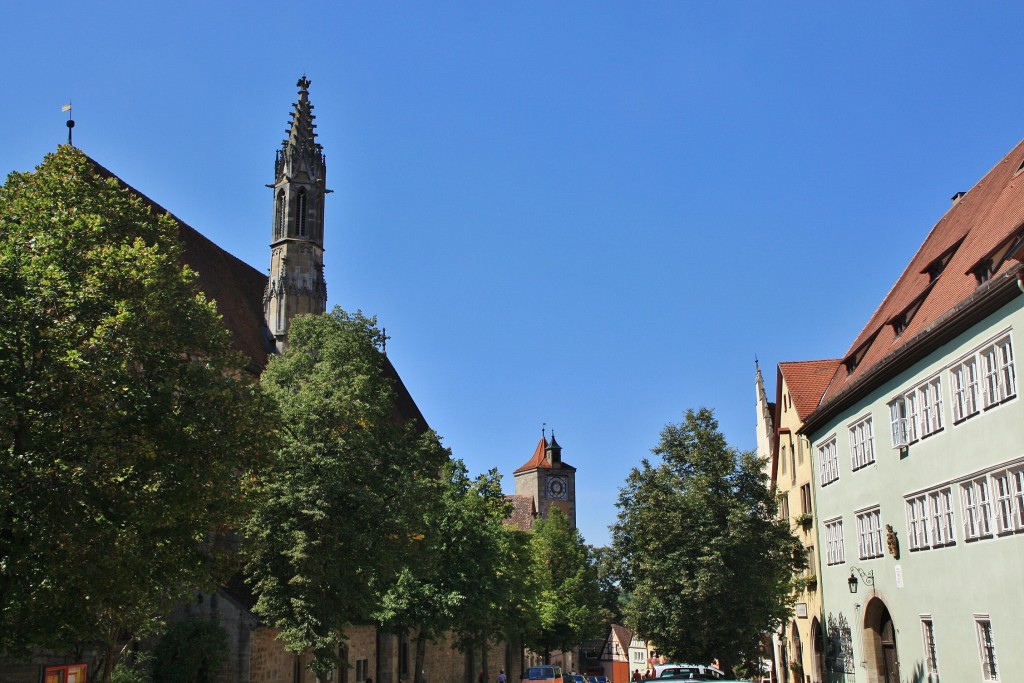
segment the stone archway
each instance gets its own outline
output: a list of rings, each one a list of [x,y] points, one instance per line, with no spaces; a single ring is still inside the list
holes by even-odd
[[[867,665],[869,683],[900,683],[899,662],[896,638],[896,629],[886,604],[874,596],[868,603],[864,611],[863,633],[864,637],[864,652]]]

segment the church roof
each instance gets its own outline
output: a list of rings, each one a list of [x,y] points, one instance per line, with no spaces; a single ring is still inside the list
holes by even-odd
[[[551,470],[552,466],[546,457],[546,450],[549,444],[543,434],[532,456],[526,463],[515,470],[514,474],[520,473],[542,468]],[[575,471],[575,468],[563,461],[560,464],[560,468]]]
[[[1019,294],[1014,279],[1021,270],[1021,239],[1024,234],[1024,142],[1020,142],[968,192],[954,196],[954,204],[933,227],[920,248],[854,341],[835,372],[818,408],[807,422],[815,423],[855,398],[875,381],[898,371],[912,360],[968,325],[980,315],[986,315]]]
[[[113,179],[144,202],[156,213],[167,213],[178,223],[184,248],[183,261],[197,273],[199,288],[210,299],[216,302],[217,309],[232,335],[232,345],[248,359],[248,370],[256,376],[262,372],[274,347],[271,334],[264,320],[263,295],[267,281],[267,276],[224,250],[153,200],[127,183],[90,157],[87,157],[100,175]],[[383,355],[384,372],[393,382],[395,398],[394,415],[399,418],[416,420],[419,430],[425,431],[429,426],[398,373],[386,355]]]

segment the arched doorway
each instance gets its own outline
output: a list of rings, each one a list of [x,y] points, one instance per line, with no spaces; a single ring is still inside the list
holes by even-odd
[[[821,625],[816,616],[812,621],[811,629],[812,649],[812,683],[821,683],[825,680],[824,671],[824,643],[823,630]]]
[[[896,638],[896,627],[886,606],[879,598],[872,598],[865,608],[864,617],[864,642],[865,658],[868,664],[869,681],[880,683],[900,683],[899,662]]]
[[[804,661],[803,652],[803,647],[798,627],[797,622],[793,621],[791,625],[791,630],[792,646],[790,667],[793,673],[793,679],[795,683],[803,683],[805,679],[803,665]]]

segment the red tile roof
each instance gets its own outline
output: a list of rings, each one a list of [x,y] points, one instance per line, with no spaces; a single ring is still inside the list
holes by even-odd
[[[532,456],[526,463],[515,470],[515,474],[541,468],[550,469],[552,466],[546,457],[546,451],[548,444],[546,439],[543,435]],[[575,470],[576,469],[563,461],[559,464],[561,469]]]
[[[505,498],[512,504],[512,509],[510,515],[504,520],[504,524],[522,531],[530,531],[537,516],[537,512],[533,496],[527,495],[506,494]]]
[[[1009,295],[1008,280],[1020,270],[1022,264],[1005,251],[1012,243],[1016,243],[1024,226],[1024,174],[1018,171],[1024,162],[1024,142],[1020,142],[938,221],[904,271],[855,340],[833,376],[813,420],[855,392],[863,381],[883,371],[900,356],[920,344],[956,316],[959,311],[998,289],[1002,297]],[[979,287],[974,270],[988,258],[992,258],[994,271],[989,281]],[[900,330],[893,323],[906,317],[904,329]],[[931,274],[937,270],[940,274],[934,280]],[[848,369],[850,360],[855,361],[852,370]]]
[[[778,365],[780,380],[784,378],[794,407],[801,422],[816,409],[840,363],[840,359],[792,362],[783,362]],[[778,381],[778,388],[781,393],[782,381]]]
[[[180,225],[180,237],[184,246],[183,261],[198,274],[198,286],[208,298],[216,301],[217,309],[231,333],[233,347],[250,359],[248,370],[257,375],[262,372],[273,349],[272,337],[265,323],[263,308],[263,295],[267,280],[267,276],[221,248],[150,198],[134,188],[93,159],[87,157],[100,175],[113,179],[142,200],[156,213],[167,213]],[[384,372],[394,383],[395,400],[394,413],[397,418],[415,420],[420,431],[425,431],[429,426],[390,360],[384,355]]]

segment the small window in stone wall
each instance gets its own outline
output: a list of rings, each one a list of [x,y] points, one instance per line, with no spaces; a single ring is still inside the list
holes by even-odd
[[[355,679],[357,682],[364,681],[369,677],[369,660],[365,658],[363,659],[357,659],[355,665]]]

